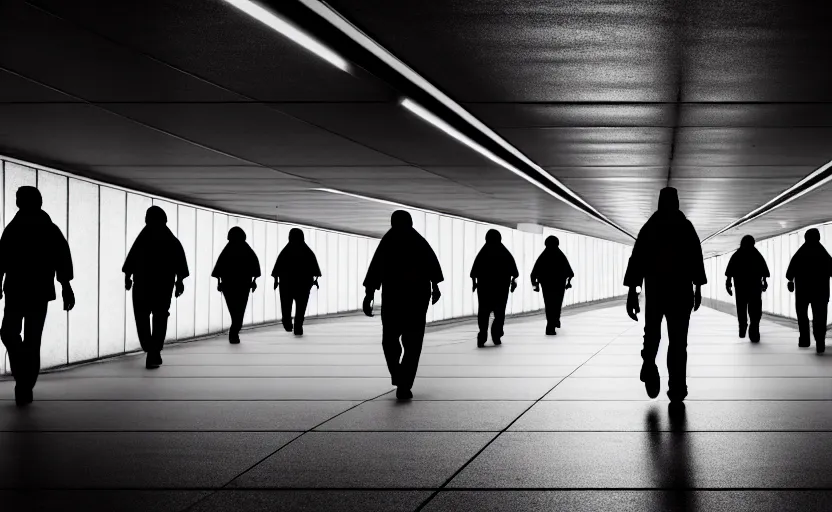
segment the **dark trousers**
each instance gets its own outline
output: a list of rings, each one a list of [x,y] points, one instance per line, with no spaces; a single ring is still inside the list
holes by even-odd
[[[490,315],[494,313],[494,320],[491,326],[491,333],[492,339],[502,337],[504,333],[505,312],[507,305],[509,290],[507,285],[501,288],[479,287],[477,291],[478,297],[478,323],[480,336],[484,336],[488,330]]]
[[[387,366],[391,376],[392,384],[400,388],[411,389],[413,385],[417,371],[422,348],[426,324],[426,316],[429,299],[417,302],[409,301],[404,304],[388,304],[388,298],[383,298],[381,312],[383,328],[382,344]]]
[[[828,298],[824,298],[811,300],[808,298],[797,296],[795,304],[799,330],[799,339],[800,343],[806,344],[810,343],[808,309],[811,304],[813,314],[812,329],[816,343],[825,343],[825,338],[827,326],[827,314]]]
[[[162,352],[166,335],[170,307],[172,298],[173,286],[144,286],[139,283],[134,283],[132,296],[134,314],[137,332],[142,349],[146,352]]]
[[[23,301],[11,299],[7,295],[2,324],[0,328],[0,337],[7,350],[12,373],[19,389],[33,389],[38,378],[40,367],[40,353],[42,334],[46,317],[48,301]],[[23,328],[23,337],[20,336]]]
[[[748,321],[750,316],[750,332],[752,337],[759,333],[759,326],[762,315],[762,303],[761,292],[757,291],[747,291],[737,287],[736,290],[736,303],[739,326],[744,328],[749,325]]]
[[[672,399],[682,399],[687,396],[686,376],[687,346],[688,328],[693,305],[693,285],[669,287],[647,284],[645,291],[645,331],[642,355],[644,363],[655,364],[661,338],[661,330],[662,318],[666,319],[669,338],[667,361],[669,378],[667,395]]]
[[[288,327],[292,326],[292,306],[294,302],[295,308],[294,327],[302,327],[309,298],[311,286],[303,285],[289,286],[282,284],[279,286],[282,315],[282,322],[284,326]]]
[[[236,284],[222,283],[222,292],[228,308],[231,319],[231,324],[229,332],[229,337],[234,337],[238,335],[242,327],[247,304],[249,299],[250,291],[250,283]]]
[[[547,331],[552,330],[560,326],[560,319],[565,290],[565,285],[558,286],[542,284],[542,290],[547,322]]]

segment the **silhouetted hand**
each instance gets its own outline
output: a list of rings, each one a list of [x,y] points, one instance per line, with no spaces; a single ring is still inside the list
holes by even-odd
[[[511,282],[510,288],[510,292],[512,293],[516,290],[517,286],[517,284],[516,280],[513,279]]]
[[[473,278],[472,283],[473,281],[472,292],[476,292],[478,285],[476,280],[474,279]]]
[[[374,317],[373,310],[373,305],[374,297],[371,295],[366,295],[363,302],[362,308],[365,315],[369,317]]]
[[[276,290],[278,288],[279,284],[279,280],[280,279],[276,278],[274,280],[274,289]]]
[[[434,305],[437,303],[441,296],[441,293],[438,287],[439,286],[433,285],[433,288],[431,298],[432,299],[431,304]]]
[[[640,309],[638,295],[639,295],[634,287],[631,287],[628,294],[627,302],[626,307],[628,316],[634,321],[638,321],[637,314],[640,313]]]
[[[183,294],[184,290],[184,285],[183,281],[179,280],[175,282],[175,292],[174,294],[176,298],[180,297]]]
[[[787,285],[787,288],[789,292],[794,292],[795,286],[793,281],[789,281]]]
[[[693,310],[696,311],[700,308],[702,299],[701,290],[701,288],[698,284],[695,289],[694,300],[694,305]]]
[[[539,292],[540,290],[540,286],[539,282],[533,282],[533,291],[535,292]]]
[[[222,292],[222,285],[221,281],[218,280],[217,289],[218,292]]]
[[[726,290],[730,297],[731,296],[733,295],[732,284],[730,279],[729,278],[726,282]]]
[[[74,308],[75,304],[75,296],[73,290],[68,282],[63,285],[62,293],[63,305],[63,310],[70,311]]]
[[[318,278],[316,277],[313,284],[314,284],[314,285],[317,289],[321,288],[319,287]]]
[[[130,276],[125,275],[125,289],[128,291],[130,291],[132,287],[133,283],[130,277]]]
[[[571,281],[571,277],[569,280],[568,278],[565,286],[565,290],[572,288]]]
[[[257,288],[257,286],[256,281],[252,281],[251,286],[251,291],[254,292]]]
[[[767,291],[768,286],[766,278],[764,278],[766,277],[762,278],[762,290],[763,292]]]

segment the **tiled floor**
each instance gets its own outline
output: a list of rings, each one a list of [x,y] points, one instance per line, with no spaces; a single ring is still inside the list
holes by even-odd
[[[638,378],[642,327],[628,319],[621,304],[569,313],[557,337],[545,337],[540,316],[509,321],[503,346],[476,349],[475,326],[469,323],[431,331],[427,336],[412,403],[395,402],[380,347],[380,320],[360,317],[308,324],[307,335],[299,340],[277,328],[244,332],[242,345],[232,346],[220,338],[172,346],[164,351],[165,365],[157,371],[145,371],[142,356],[134,355],[43,376],[36,390],[36,402],[26,410],[15,409],[11,381],[0,382],[0,509],[5,510],[315,511],[322,510],[390,511],[605,510],[742,511],[831,510],[832,501],[832,355],[817,356],[812,349],[798,349],[795,330],[765,321],[759,346],[737,338],[735,318],[704,307],[692,317],[689,352],[689,396],[685,415],[669,417],[665,397],[649,401]]]

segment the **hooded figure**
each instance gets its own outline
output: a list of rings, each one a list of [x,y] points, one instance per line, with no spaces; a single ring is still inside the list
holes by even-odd
[[[133,306],[137,332],[142,349],[147,353],[146,365],[148,369],[158,368],[162,363],[161,354],[166,334],[172,291],[178,299],[184,291],[184,279],[190,275],[185,254],[179,241],[166,225],[167,219],[164,210],[157,206],[151,206],[146,213],[146,224],[131,247],[122,269],[125,275],[125,288],[132,291]],[[150,318],[152,314],[152,330]]]
[[[242,228],[234,226],[230,229],[227,236],[228,242],[219,257],[211,276],[218,279],[218,291],[223,293],[232,320],[229,332],[229,341],[233,344],[240,343],[239,334],[241,329],[250,292],[256,289],[256,280],[261,274],[260,263],[258,257],[246,241],[246,235]]]
[[[832,259],[820,241],[820,232],[815,228],[807,230],[805,234],[805,241],[792,258],[787,269],[786,275],[789,292],[795,292],[795,306],[799,329],[799,347],[810,347],[808,307],[812,307],[813,319],[812,323],[817,353],[823,353],[825,349],[825,342],[827,311],[830,293],[829,279],[832,275]]]
[[[476,257],[470,274],[473,284],[473,291],[477,291],[478,297],[478,320],[479,332],[477,336],[477,347],[483,347],[487,339],[487,333],[490,314],[494,312],[494,319],[491,329],[492,340],[495,345],[500,345],[505,318],[505,313],[509,292],[513,292],[517,287],[516,279],[519,275],[514,258],[506,247],[502,244],[500,232],[491,228],[486,234],[486,242]]]
[[[759,325],[762,314],[762,300],[761,295],[767,288],[766,278],[770,275],[767,265],[762,255],[754,246],[755,240],[751,235],[746,235],[742,238],[740,248],[731,256],[725,273],[726,277],[726,288],[729,295],[733,295],[732,282],[736,287],[736,301],[739,325],[739,337],[744,339],[748,325],[748,316],[750,316],[751,322],[749,337],[752,342],[760,342]]]
[[[73,278],[73,266],[69,246],[61,231],[41,208],[42,199],[37,187],[24,186],[17,189],[16,202],[19,210],[0,237],[0,284],[5,283],[2,288],[6,296],[4,315],[0,329],[0,337],[7,350],[12,373],[16,381],[15,396],[17,405],[24,406],[33,401],[33,389],[39,376],[41,338],[47,312],[48,303],[56,299],[55,279],[62,284],[63,309],[69,311],[74,307],[75,299],[70,283]]]
[[[648,396],[655,399],[660,389],[660,379],[655,360],[660,343],[662,318],[666,318],[669,337],[668,358],[667,362],[669,377],[667,394],[672,403],[681,403],[687,395],[686,379],[687,337],[691,310],[697,311],[701,303],[701,286],[707,282],[700,242],[694,227],[679,209],[679,202],[676,189],[668,187],[661,190],[657,210],[640,230],[631,255],[625,276],[624,285],[630,288],[627,303],[627,313],[635,321],[639,310],[637,286],[646,285],[646,311],[644,345],[642,352],[643,363],[639,378],[644,382]]]
[[[435,304],[441,295],[437,285],[444,280],[438,259],[429,244],[414,228],[410,214],[402,210],[397,210],[391,216],[391,228],[381,240],[371,260],[364,282],[366,294],[363,304],[364,314],[373,317],[372,306],[375,290],[382,288],[382,299],[383,349],[393,385],[398,387],[397,398],[402,399],[412,398],[411,390],[417,370],[425,331],[427,309],[430,302]]]
[[[298,336],[303,335],[303,325],[305,313],[312,285],[318,286],[317,279],[322,275],[315,255],[305,242],[303,231],[298,228],[291,228],[289,235],[289,241],[279,255],[272,272],[272,276],[275,280],[274,287],[280,286],[280,296],[283,326],[287,332],[293,332]],[[294,302],[295,308],[294,327],[292,321],[292,306]]]
[[[546,247],[537,260],[531,272],[531,281],[535,291],[539,291],[541,284],[546,314],[547,322],[546,335],[556,335],[556,328],[560,328],[560,317],[565,290],[571,288],[571,279],[575,276],[567,258],[559,248],[559,239],[554,236],[548,236],[545,242]]]

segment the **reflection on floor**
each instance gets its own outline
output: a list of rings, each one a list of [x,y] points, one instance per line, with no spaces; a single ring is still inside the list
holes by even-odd
[[[162,369],[146,372],[138,355],[43,376],[36,390],[36,402],[26,410],[15,409],[11,382],[0,382],[0,502],[5,510],[290,510],[429,511],[566,510],[575,511],[624,510],[733,511],[832,510],[832,449],[832,355],[816,356],[813,349],[798,349],[795,330],[765,322],[759,346],[738,338],[735,317],[704,308],[693,316],[689,350],[689,395],[685,416],[669,418],[666,399],[648,400],[638,377],[641,326],[629,320],[621,307],[589,310],[566,317],[557,337],[545,337],[540,316],[509,322],[503,346],[476,349],[475,325],[457,325],[428,334],[412,403],[396,402],[380,349],[380,319],[354,318],[308,325],[306,337],[298,339],[279,328],[244,332],[240,346],[219,338],[167,348]]]

